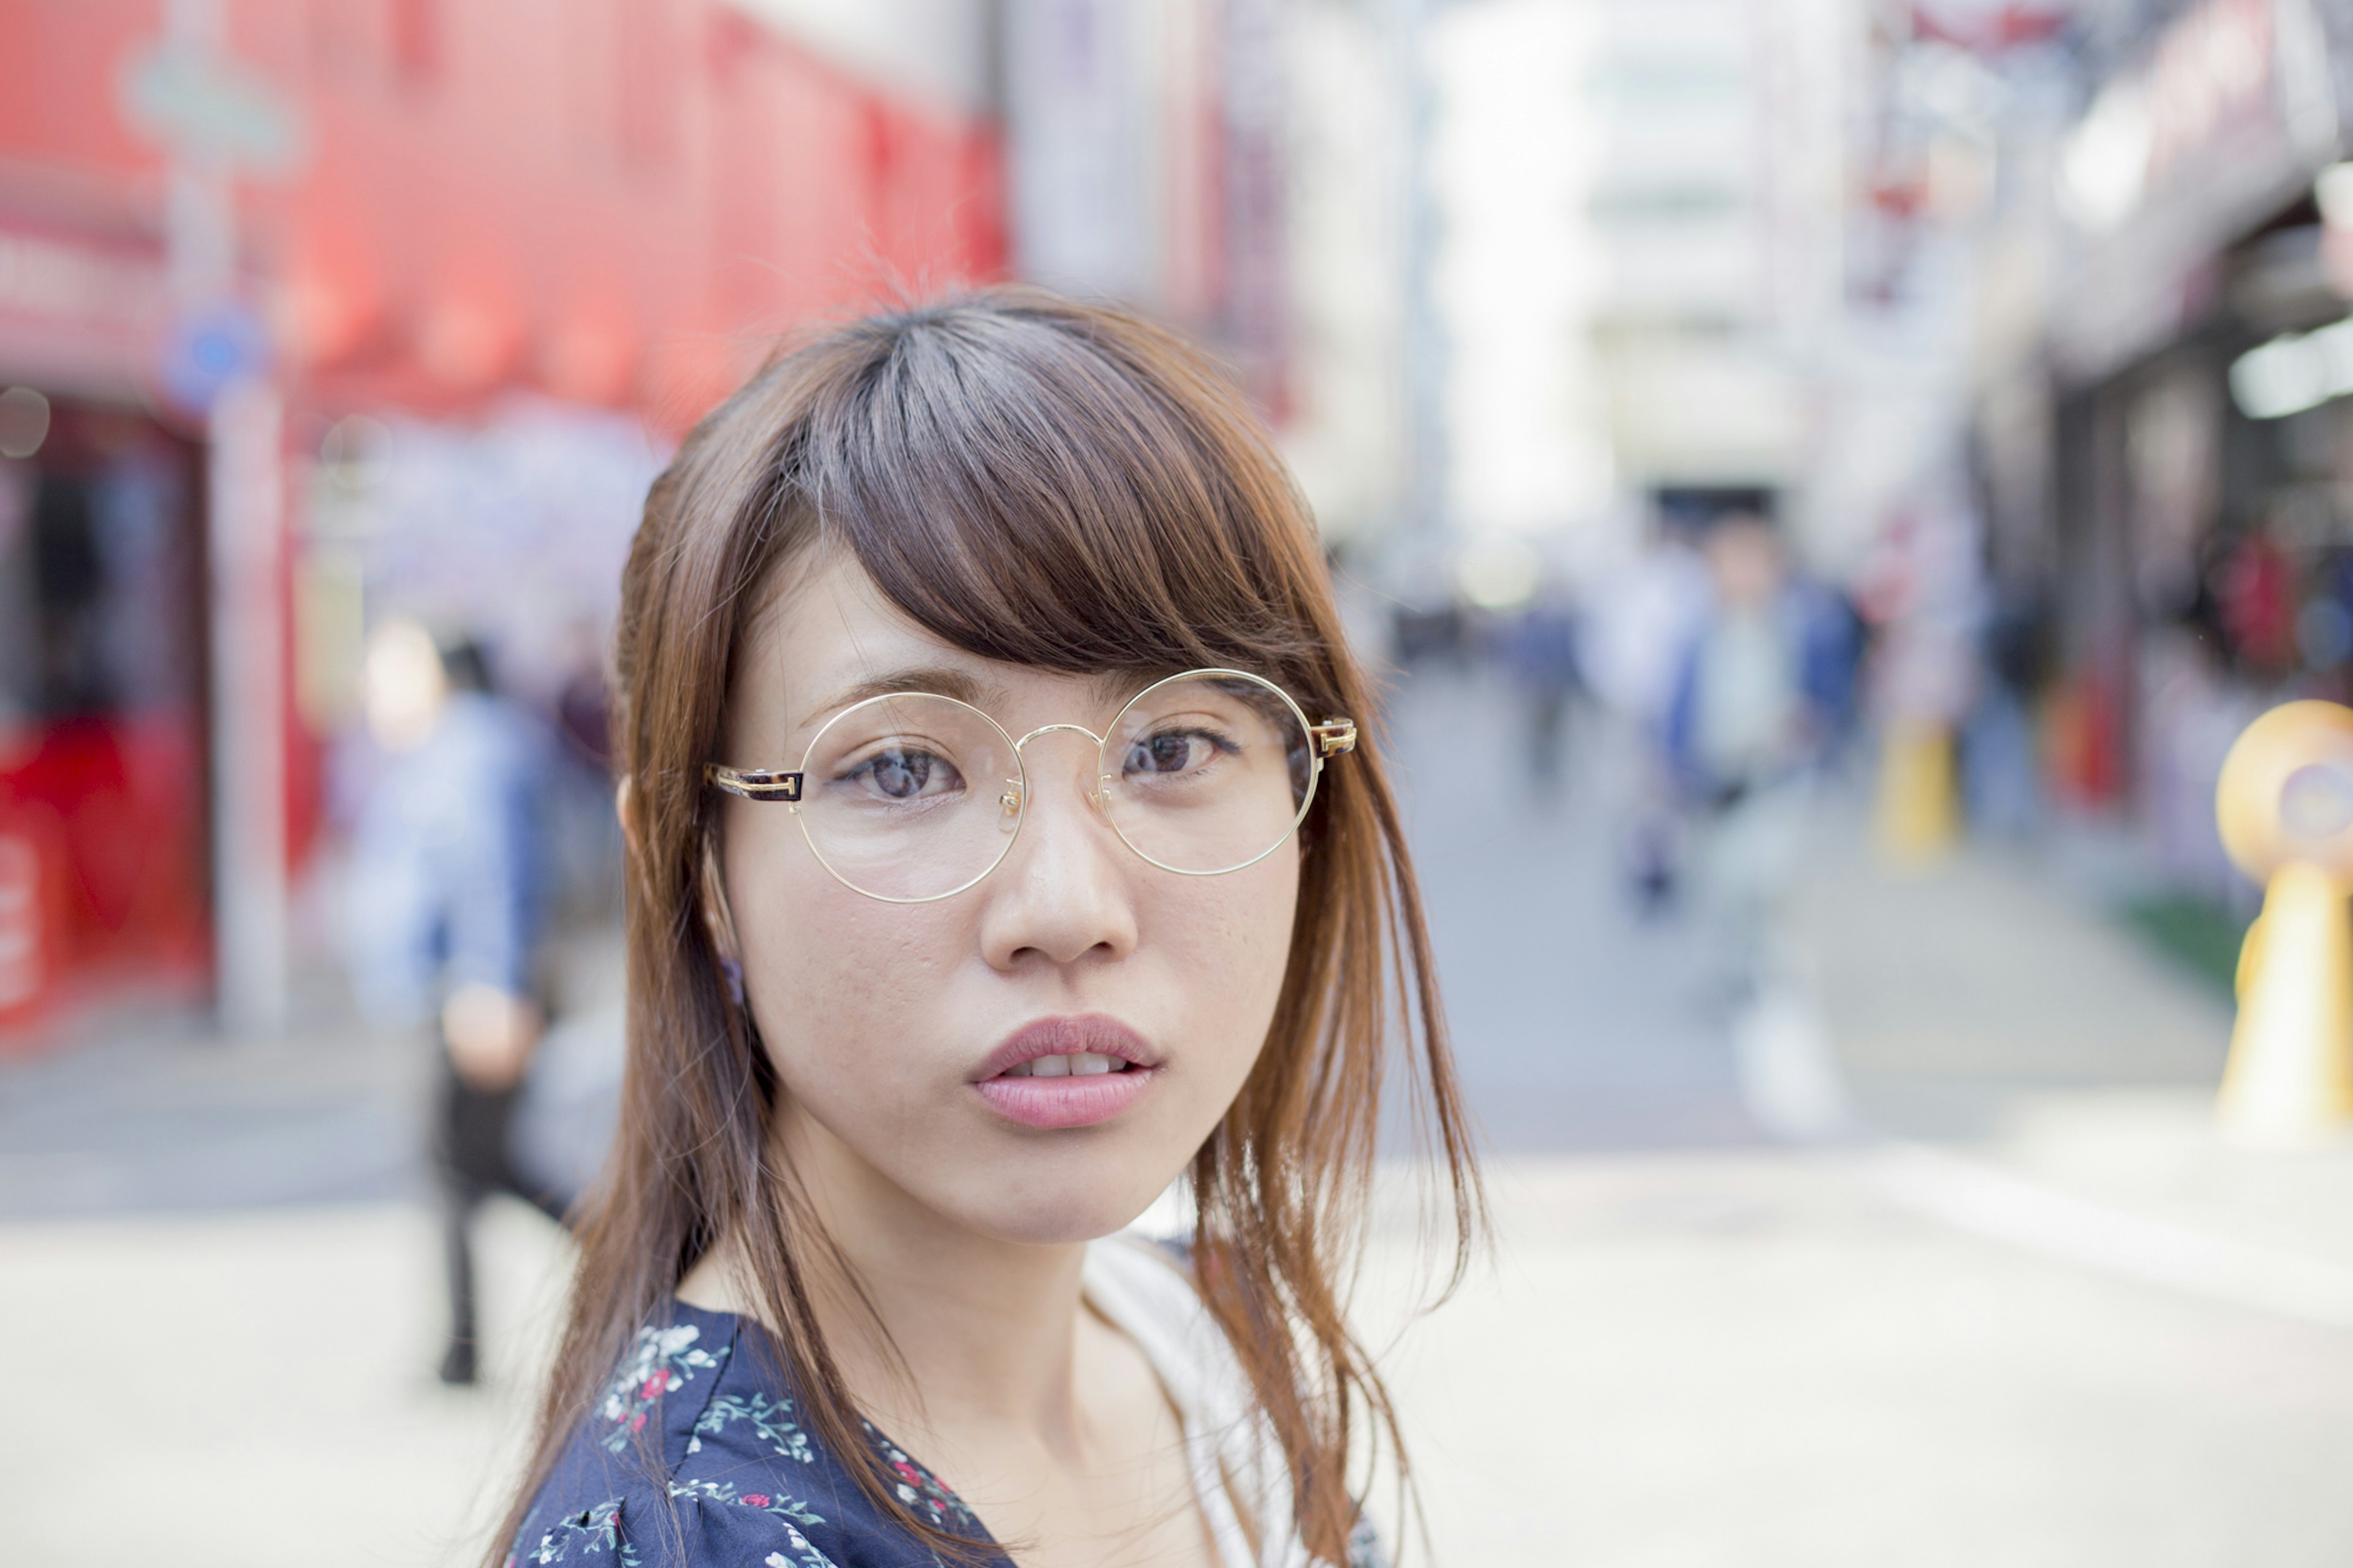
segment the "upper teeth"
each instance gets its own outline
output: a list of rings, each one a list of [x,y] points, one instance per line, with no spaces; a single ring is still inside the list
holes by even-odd
[[[1043,1056],[1007,1069],[1004,1076],[1016,1077],[1029,1076],[1041,1077],[1082,1076],[1108,1073],[1122,1069],[1125,1065],[1122,1058],[1092,1053]]]

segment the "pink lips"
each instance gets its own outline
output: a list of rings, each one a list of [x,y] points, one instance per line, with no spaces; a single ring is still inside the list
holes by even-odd
[[[1113,1020],[1095,1015],[1043,1019],[1015,1033],[992,1052],[973,1076],[975,1088],[992,1108],[1013,1121],[1043,1131],[1094,1125],[1119,1115],[1141,1099],[1161,1074],[1160,1058],[1136,1034]],[[1008,1070],[1046,1058],[1081,1055],[1113,1058],[1125,1066],[1120,1070],[1084,1076],[1006,1076]]]

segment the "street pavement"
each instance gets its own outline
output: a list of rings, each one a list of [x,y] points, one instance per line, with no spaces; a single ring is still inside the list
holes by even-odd
[[[1406,692],[1395,710],[1467,1084],[1504,1156],[1492,1166],[1498,1229],[1491,1263],[1451,1304],[1406,1329],[1386,1363],[1411,1429],[1430,1540],[1445,1563],[1757,1568],[1788,1564],[2313,1565],[2353,1562],[2353,1518],[2337,1485],[2353,1453],[2353,1152],[2256,1156],[2221,1144],[2208,1113],[2230,1027],[2227,1006],[2136,942],[2045,855],[1977,851],[1907,876],[1877,868],[1862,847],[1867,796],[1859,778],[1825,792],[1805,873],[1772,946],[1782,972],[1746,987],[1695,895],[1670,923],[1630,920],[1618,847],[1642,776],[1621,732],[1588,715],[1565,804],[1535,801],[1504,750],[1515,716],[1506,689],[1440,676]],[[1366,1280],[1366,1321],[1406,1323],[1411,1209],[1401,1206]],[[1786,1116],[1790,1056],[1820,1115]]]
[[[1837,1156],[1715,1152],[1518,1162],[1498,1173],[1500,1237],[1492,1269],[1407,1335],[1385,1364],[1407,1421],[1438,1562],[1656,1568],[2199,1568],[2343,1564],[2353,1549],[2341,1479],[2353,1458],[2353,1358],[2345,1331],[2226,1305],[1927,1222]],[[1366,1296],[1394,1304],[1396,1253],[1384,1253]]]
[[[150,1568],[155,1564],[257,1568],[302,1564],[475,1564],[525,1441],[539,1355],[554,1331],[566,1249],[558,1231],[533,1210],[502,1201],[487,1208],[479,1235],[486,1379],[479,1389],[447,1390],[432,1375],[439,1354],[438,1232],[421,1205],[376,1202],[117,1215],[0,1225],[0,1331],[19,1348],[10,1374],[18,1418],[0,1425],[0,1562],[26,1568]]]
[[[1398,690],[1394,735],[1466,1087],[1490,1144],[1495,1240],[1454,1300],[1422,1318],[1414,1166],[1400,1161],[1385,1178],[1357,1310],[1404,1412],[1433,1560],[1481,1567],[2302,1567],[2353,1562],[2353,1160],[2343,1151],[2257,1158],[2219,1144],[2204,1116],[2229,1018],[2038,859],[1975,852],[1909,879],[1880,871],[1860,849],[1852,798],[1832,798],[1783,935],[1790,983],[1767,995],[1744,989],[1698,910],[1644,923],[1624,900],[1620,847],[1641,774],[1625,736],[1588,715],[1572,732],[1566,787],[1546,798],[1525,778],[1508,689],[1440,672]],[[435,1386],[432,1237],[395,1147],[418,1085],[412,1055],[351,1037],[264,1048],[164,1039],[153,1031],[0,1078],[1,1331],[37,1349],[15,1373],[21,1409],[61,1414],[0,1436],[0,1500],[16,1503],[9,1562],[70,1563],[461,1563],[481,1541],[517,1446],[565,1262],[561,1236],[523,1209],[494,1206],[485,1232],[491,1378],[472,1394]],[[1771,1088],[1816,1084],[1810,1121]]]
[[[1723,961],[1684,920],[1639,916],[1628,890],[1626,838],[1643,787],[1642,755],[1621,728],[1589,711],[1567,734],[1558,784],[1540,787],[1525,760],[1524,715],[1509,687],[1440,668],[1400,685],[1391,703],[1395,773],[1409,824],[1461,1076],[1490,1147],[1516,1154],[1625,1148],[1738,1146],[1761,1137],[1743,1105],[1730,1038]]]
[[[88,1021],[24,1061],[0,1061],[0,1219],[124,1213],[216,1212],[293,1204],[364,1203],[419,1195],[424,1189],[419,1152],[427,1061],[415,1041],[374,1036],[345,1023],[317,1023],[280,1041],[226,1041],[184,1019],[149,1013]]]

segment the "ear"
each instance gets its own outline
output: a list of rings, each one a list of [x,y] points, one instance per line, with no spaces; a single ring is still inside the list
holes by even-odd
[[[624,775],[617,785],[615,800],[616,814],[629,859],[632,863],[642,863],[643,838],[637,817],[633,778]]]
[[[715,841],[705,839],[696,892],[700,911],[718,954],[724,960],[740,963],[740,949],[717,860]],[[634,780],[625,775],[617,784],[615,808],[630,863],[642,865],[643,835],[638,816]]]

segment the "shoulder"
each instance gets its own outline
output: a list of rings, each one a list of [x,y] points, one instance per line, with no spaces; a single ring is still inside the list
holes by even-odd
[[[720,1564],[750,1568],[910,1568],[930,1563],[930,1553],[883,1522],[847,1469],[815,1441],[767,1337],[740,1317],[673,1304],[669,1321],[639,1330],[527,1512],[506,1561],[509,1568],[578,1563],[594,1568],[694,1568]],[[884,1454],[903,1475],[930,1479],[902,1454]]]
[[[595,1402],[573,1433],[525,1516],[507,1562],[512,1564],[552,1564],[602,1557],[627,1564],[645,1560],[638,1537],[667,1497],[669,1487],[695,1437],[694,1426],[725,1382],[737,1355],[742,1320],[674,1304],[666,1321],[642,1326],[623,1351]]]
[[[1228,1560],[1311,1561],[1297,1538],[1289,1460],[1224,1330],[1199,1293],[1196,1254],[1185,1244],[1150,1241],[1127,1232],[1089,1245],[1083,1279],[1089,1301],[1141,1348],[1182,1421],[1205,1515]],[[1382,1568],[1384,1558],[1367,1521],[1361,1520],[1348,1549],[1347,1568]],[[1250,1544],[1273,1535],[1287,1538],[1282,1548],[1265,1553]]]
[[[1189,1429],[1232,1436],[1258,1427],[1256,1399],[1234,1347],[1197,1287],[1196,1258],[1187,1246],[1145,1240],[1129,1232],[1092,1242],[1083,1265],[1083,1287],[1090,1304],[1138,1347]]]

